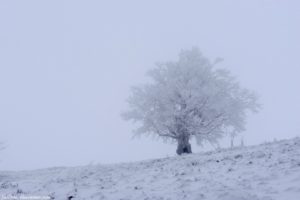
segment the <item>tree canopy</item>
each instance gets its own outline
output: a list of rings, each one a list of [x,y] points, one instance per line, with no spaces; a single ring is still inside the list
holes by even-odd
[[[149,134],[163,138],[177,141],[188,140],[194,137],[199,144],[204,141],[215,142],[221,137],[226,134],[235,134],[245,130],[246,111],[257,111],[259,107],[256,96],[253,92],[240,87],[236,79],[232,76],[228,70],[218,68],[205,57],[201,53],[196,47],[190,50],[183,50],[179,55],[179,60],[175,62],[166,62],[158,64],[156,68],[151,70],[146,74],[151,78],[151,82],[143,85],[132,88],[132,93],[128,100],[129,108],[123,115],[124,119],[138,122],[138,127],[135,131],[136,134]]]

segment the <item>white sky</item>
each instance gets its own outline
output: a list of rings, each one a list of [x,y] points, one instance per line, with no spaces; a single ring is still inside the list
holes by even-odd
[[[212,1],[190,0],[112,1],[91,0],[80,1],[76,0],[64,1],[1,0],[0,8],[0,140],[6,143],[7,150],[0,152],[0,169],[7,170],[33,169],[42,167],[84,165],[91,162],[100,163],[123,162],[174,155],[176,146],[144,138],[132,140],[131,132],[133,125],[120,119],[120,112],[125,109],[130,86],[145,81],[144,73],[158,61],[176,60],[179,50],[197,46],[211,59],[222,56],[225,60],[221,65],[237,76],[242,85],[258,92],[264,108],[260,113],[249,118],[248,129],[244,134],[245,144],[255,144],[276,139],[300,136],[300,101],[299,86],[300,64],[299,60],[300,46],[300,0],[254,0],[244,1],[236,0]],[[202,148],[194,148],[197,153]]]

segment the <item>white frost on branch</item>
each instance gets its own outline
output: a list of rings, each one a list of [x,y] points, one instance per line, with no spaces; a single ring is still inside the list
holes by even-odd
[[[123,113],[123,119],[137,121],[139,125],[135,132],[138,134],[148,134],[161,137],[165,139],[172,139],[177,140],[181,137],[185,136],[189,138],[195,137],[198,143],[205,141],[213,143],[226,134],[235,134],[245,130],[245,120],[247,110],[256,112],[259,108],[255,94],[249,90],[241,88],[235,78],[231,76],[229,71],[224,69],[216,69],[212,63],[208,59],[203,56],[196,47],[191,50],[181,51],[178,62],[169,62],[158,64],[156,68],[149,71],[147,75],[151,78],[152,82],[141,86],[132,88],[132,94],[128,100],[130,108],[128,111]]]

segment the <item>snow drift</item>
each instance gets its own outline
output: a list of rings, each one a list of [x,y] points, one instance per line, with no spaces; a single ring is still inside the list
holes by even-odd
[[[300,137],[295,139],[282,141],[255,146],[231,149],[224,149],[217,151],[152,160],[134,163],[77,167],[71,168],[54,168],[31,171],[11,172],[0,172],[0,199],[11,199],[19,197],[25,198],[56,199],[63,200],[68,199],[81,200],[85,199],[132,200],[181,200],[185,199],[194,200],[300,200]]]

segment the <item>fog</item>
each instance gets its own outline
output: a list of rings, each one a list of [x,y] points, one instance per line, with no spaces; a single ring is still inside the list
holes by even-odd
[[[144,82],[146,71],[154,67],[157,61],[176,60],[180,50],[196,46],[211,60],[220,57],[225,59],[219,66],[230,70],[237,78],[243,86],[258,92],[263,109],[257,114],[248,117],[247,131],[243,133],[245,145],[251,145],[273,140],[300,136],[300,103],[299,84],[300,66],[299,62],[300,42],[300,1],[284,0],[280,1],[262,0],[240,1],[236,0],[220,1],[179,1],[174,0],[158,1],[96,1],[60,1],[5,0],[0,2],[0,141],[5,143],[6,149],[0,152],[0,169],[5,170],[32,169],[57,166],[71,166],[101,163],[127,162],[175,155],[176,145],[168,144],[146,138],[132,139],[132,130],[135,126],[121,119],[120,113],[127,108],[126,102],[131,86]],[[198,148],[194,147],[196,153],[202,151],[210,147]],[[229,141],[224,140],[222,146],[228,146]]]

